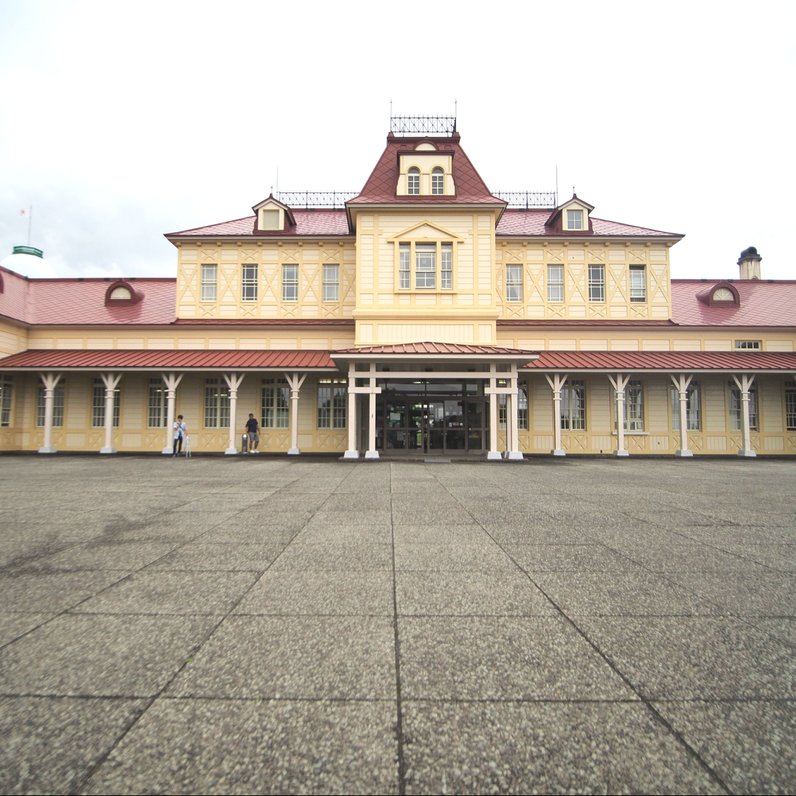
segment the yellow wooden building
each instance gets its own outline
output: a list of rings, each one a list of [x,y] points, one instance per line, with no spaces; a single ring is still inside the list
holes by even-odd
[[[575,195],[563,202],[546,193],[491,193],[462,148],[454,120],[395,118],[382,155],[359,193],[271,194],[240,219],[168,234],[176,252],[176,278],[28,279],[8,269],[0,269],[0,451],[172,452],[172,427],[177,413],[185,416],[192,451],[237,454],[249,412],[260,420],[263,452],[338,453],[346,459],[433,455],[494,459],[521,459],[528,454],[796,455],[796,282],[761,280],[761,255],[747,248],[722,280],[671,280],[670,250],[683,236],[597,218],[592,205]]]

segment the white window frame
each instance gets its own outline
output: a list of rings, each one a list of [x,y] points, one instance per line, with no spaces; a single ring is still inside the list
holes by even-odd
[[[418,242],[399,242],[398,255],[397,290],[402,291],[421,293],[449,291],[454,289],[454,248],[451,242],[416,241]]]
[[[739,339],[734,341],[734,346],[735,350],[756,351],[762,351],[762,340]]]
[[[282,301],[294,303],[298,301],[299,297],[299,269],[298,264],[282,264]]]
[[[8,374],[2,373],[0,376],[0,427],[10,427],[13,403],[13,374]]]
[[[522,264],[511,263],[506,265],[505,278],[506,283],[505,290],[506,302],[517,303],[524,301],[524,268]]]
[[[431,195],[444,195],[444,170],[440,167],[433,167],[431,174]]]
[[[230,421],[230,408],[229,389],[222,378],[206,378],[205,382],[204,395],[204,411],[203,422],[204,428],[228,428]]]
[[[317,411],[316,416],[318,429],[346,429],[346,417],[348,394],[348,382],[344,379],[320,379],[317,388]]]
[[[53,406],[53,427],[63,427],[64,423],[65,409],[65,380],[61,379],[56,386],[54,391]],[[45,388],[41,383],[38,387],[37,398],[37,410],[36,427],[45,427]]]
[[[290,390],[286,378],[267,378],[262,381],[261,398],[261,428],[284,429],[289,428],[289,412]]]
[[[584,221],[583,217],[584,213],[583,209],[577,208],[566,209],[566,230],[581,231],[584,229]]]
[[[560,422],[562,431],[586,431],[586,389],[584,380],[568,380],[561,388]]]
[[[324,302],[339,302],[339,264],[328,263],[323,265],[323,275],[322,279],[323,285],[322,293]]]
[[[686,405],[687,427],[687,431],[701,431],[701,391],[699,381],[692,380],[689,385],[686,392]],[[672,421],[672,431],[680,431],[680,402],[679,391],[674,385],[670,385],[671,397]]]
[[[642,264],[631,264],[629,267],[629,297],[631,303],[645,303],[647,300],[647,291],[646,266]]]
[[[413,196],[420,195],[420,170],[416,167],[409,167],[407,174],[407,194]]]
[[[626,433],[643,433],[645,429],[644,416],[644,386],[641,380],[632,379],[628,381],[625,389],[624,412],[624,429]]]
[[[100,378],[94,378],[92,386],[92,428],[103,428],[105,425],[105,397],[106,389],[104,381]],[[120,423],[120,390],[117,386],[114,390],[113,417],[113,427],[118,428]]]
[[[563,264],[548,264],[547,269],[547,299],[549,303],[564,303],[564,268]]]
[[[796,380],[787,380],[784,385],[785,426],[787,431],[796,431]]]
[[[258,268],[257,264],[246,263],[241,265],[241,301],[247,303],[256,302],[258,298]]]
[[[729,382],[729,390],[730,388],[729,403],[730,429],[733,431],[742,431],[743,427],[743,413],[741,391],[733,382]],[[758,432],[759,428],[758,399],[756,385],[751,385],[749,392],[749,425],[750,431]]]
[[[148,428],[161,428],[167,425],[167,405],[168,398],[166,386],[161,378],[151,378],[149,381],[147,415],[147,420]]]
[[[217,300],[217,264],[205,263],[201,265],[201,301],[213,302]]]
[[[605,266],[602,264],[588,264],[588,299],[590,303],[605,303]]]

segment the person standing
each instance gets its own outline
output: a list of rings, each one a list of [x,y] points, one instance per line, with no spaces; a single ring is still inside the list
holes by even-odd
[[[248,452],[251,454],[259,454],[258,445],[260,440],[259,433],[259,425],[257,420],[251,412],[245,425],[248,436]]]
[[[173,456],[175,457],[182,452],[184,438],[187,436],[187,424],[184,422],[183,415],[177,415],[177,419],[173,424],[174,437],[173,446]]]

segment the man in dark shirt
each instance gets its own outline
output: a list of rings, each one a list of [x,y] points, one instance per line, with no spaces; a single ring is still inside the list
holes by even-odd
[[[260,440],[259,433],[259,427],[257,419],[256,419],[251,412],[245,426],[248,436],[248,452],[251,454],[257,454],[260,452],[257,448]]]

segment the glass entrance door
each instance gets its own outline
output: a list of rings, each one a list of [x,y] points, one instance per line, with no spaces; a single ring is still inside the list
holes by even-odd
[[[436,384],[430,380],[424,384],[395,382],[385,385],[377,403],[377,447],[387,452],[410,451],[426,454],[441,454],[455,452],[482,452],[485,437],[484,422],[484,399],[476,383]]]

